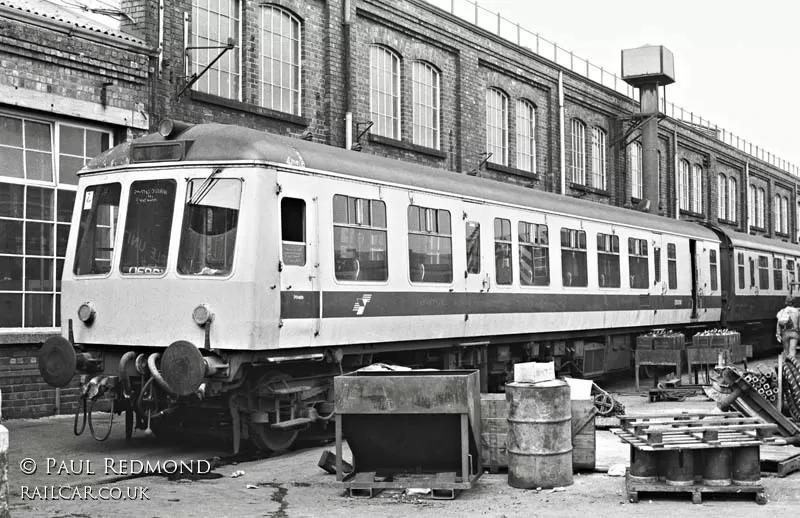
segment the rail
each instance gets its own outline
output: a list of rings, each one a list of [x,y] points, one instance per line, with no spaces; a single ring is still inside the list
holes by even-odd
[[[498,12],[491,11],[483,7],[475,0],[424,0],[428,3],[530,51],[590,80],[638,102],[636,90],[616,74],[596,65],[536,33],[524,28],[517,22],[505,18]],[[662,99],[662,112],[671,117],[694,126],[714,136],[723,143],[800,178],[800,167],[749,141],[689,110]]]

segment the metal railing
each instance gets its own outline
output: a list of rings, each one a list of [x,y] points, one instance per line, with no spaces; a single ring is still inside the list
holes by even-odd
[[[638,102],[637,91],[616,74],[596,65],[536,33],[528,30],[519,24],[481,6],[474,0],[424,0],[428,3],[513,43],[603,86],[609,88]],[[662,112],[677,120],[685,122],[712,133],[720,141],[762,161],[800,178],[800,167],[781,158],[761,147],[717,125],[693,112],[662,99]]]

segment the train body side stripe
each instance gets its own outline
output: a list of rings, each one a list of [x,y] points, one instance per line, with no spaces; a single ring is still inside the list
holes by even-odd
[[[612,311],[630,311],[691,308],[692,301],[689,295],[583,294],[513,293],[397,292],[371,291],[323,291],[322,318],[374,317],[393,317],[427,315],[535,313]],[[282,291],[281,296],[281,319],[315,318],[319,316],[319,291]],[[721,297],[703,297],[701,308],[720,308]]]

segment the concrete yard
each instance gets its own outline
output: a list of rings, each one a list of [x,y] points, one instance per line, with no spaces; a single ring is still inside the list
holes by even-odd
[[[163,445],[140,432],[126,445],[121,421],[107,443],[97,443],[88,436],[74,437],[71,417],[6,421],[11,441],[9,460],[10,509],[14,517],[207,517],[344,517],[363,516],[404,517],[412,514],[435,517],[485,516],[489,517],[584,516],[708,516],[712,515],[797,516],[800,512],[800,472],[781,479],[764,473],[762,480],[769,502],[764,506],[757,505],[750,494],[705,498],[701,505],[693,505],[688,494],[643,496],[639,504],[627,503],[623,479],[600,472],[575,475],[574,484],[560,490],[520,490],[509,487],[506,474],[484,474],[473,489],[461,492],[454,500],[431,500],[388,490],[371,499],[346,497],[334,478],[316,466],[323,449],[333,449],[333,444],[302,449],[274,457],[221,466],[213,471],[223,476],[213,479],[172,481],[161,475],[127,479],[119,476],[125,460],[153,461],[206,459],[227,454],[222,448]],[[666,414],[684,411],[714,411],[714,403],[699,395],[682,402],[651,403],[626,380],[605,386],[619,395],[629,414]],[[606,430],[597,430],[597,471],[628,462],[628,447]],[[800,453],[800,447],[762,447],[762,457],[779,458]],[[24,475],[20,463],[27,458],[37,462],[36,473]],[[68,485],[78,492],[55,490],[55,496],[48,488]]]

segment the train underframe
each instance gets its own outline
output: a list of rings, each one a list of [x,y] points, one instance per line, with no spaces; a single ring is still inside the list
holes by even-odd
[[[102,351],[77,349],[76,371],[82,374],[82,402],[75,417],[75,433],[84,430],[88,418],[92,435],[100,440],[108,437],[108,433],[98,432],[92,424],[92,409],[106,409],[117,415],[124,414],[128,439],[138,429],[164,437],[184,437],[199,430],[224,437],[235,453],[248,444],[258,450],[278,452],[289,448],[304,436],[318,438],[333,435],[333,376],[377,363],[414,368],[475,369],[481,371],[481,392],[500,392],[505,383],[513,379],[514,364],[527,361],[553,361],[557,373],[587,378],[595,378],[632,369],[635,337],[643,331],[626,330],[615,334],[577,334],[553,335],[542,340],[488,339],[457,343],[394,344],[342,347],[300,357],[287,352],[281,357],[230,351],[217,351],[203,355],[204,374],[198,379],[197,368],[165,365],[165,360],[181,365],[167,350],[162,352],[106,349]],[[746,343],[760,344],[754,350],[762,350],[761,344],[770,344],[773,333],[762,323],[738,326]],[[177,380],[201,379],[190,391]],[[688,336],[708,326],[681,328]],[[119,370],[108,368],[118,361]]]

